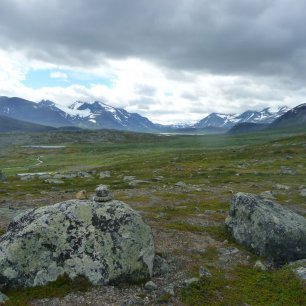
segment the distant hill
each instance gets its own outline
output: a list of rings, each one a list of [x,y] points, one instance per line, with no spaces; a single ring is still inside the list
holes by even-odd
[[[305,129],[306,131],[306,103],[304,103],[290,110],[280,117],[273,122],[268,128],[269,130],[284,129],[293,129],[291,128],[298,129]]]
[[[0,115],[0,132],[21,131],[30,131],[43,132],[47,131],[56,130],[56,128],[52,127],[45,126],[37,124],[27,122],[15,119]]]
[[[228,132],[228,134],[240,134],[251,133],[261,131],[268,127],[269,126],[268,124],[252,123],[246,122],[242,122],[244,123],[239,123],[232,127]]]

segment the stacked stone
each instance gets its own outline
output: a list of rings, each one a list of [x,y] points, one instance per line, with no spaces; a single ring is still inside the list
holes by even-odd
[[[107,202],[112,200],[113,198],[112,193],[111,193],[106,185],[100,185],[95,189],[96,194],[93,199],[96,202]]]

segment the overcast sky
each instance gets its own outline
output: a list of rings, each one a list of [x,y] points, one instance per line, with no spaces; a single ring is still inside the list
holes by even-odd
[[[138,112],[155,122],[166,123],[193,121],[201,119],[211,112],[235,113],[250,109],[258,110],[270,106],[274,108],[284,105],[292,107],[305,102],[306,90],[306,38],[305,29],[306,1],[300,0],[129,0],[0,0],[0,95],[17,96],[35,101],[47,99],[66,105],[78,100],[90,101],[99,100],[114,106],[123,107],[132,112]]]

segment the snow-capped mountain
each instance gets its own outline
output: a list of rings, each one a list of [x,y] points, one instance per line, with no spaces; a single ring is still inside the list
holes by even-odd
[[[112,129],[142,132],[177,132],[181,133],[188,132],[195,132],[199,130],[224,132],[239,123],[250,123],[269,124],[284,114],[288,111],[288,107],[282,107],[273,112],[270,108],[266,108],[260,111],[247,111],[240,114],[229,114],[213,113],[203,119],[195,124],[190,123],[167,125],[155,124],[148,119],[136,113],[131,113],[121,108],[116,108],[104,103],[97,101],[91,102],[77,101],[68,106],[62,106],[48,100],[43,100],[38,103],[15,97],[11,98],[7,97],[0,97],[0,115],[28,122],[55,127],[72,126],[93,129]]]
[[[229,114],[213,113],[209,115],[195,124],[195,127],[198,128],[217,127],[230,128],[239,123],[245,123],[243,122],[252,123],[257,123],[268,124],[273,122],[273,121],[281,116],[289,110],[289,108],[285,106],[279,108],[275,111],[273,111],[269,108],[266,108],[260,111],[253,111],[249,110],[244,112],[240,114]]]
[[[59,105],[49,100],[42,100],[41,102],[37,103],[18,98],[0,97],[0,115],[8,116],[12,118],[40,124],[58,127],[63,126],[77,126],[85,128],[98,129],[106,128],[111,129],[125,130],[145,132],[151,132],[156,130],[158,128],[150,120],[135,113],[130,113],[123,109],[110,106],[101,102],[96,101],[92,103],[78,101],[67,107]]]
[[[147,118],[143,117],[136,113],[130,113],[123,109],[113,107],[101,102],[97,101],[92,103],[77,101],[71,105],[65,108],[66,107],[58,106],[68,114],[71,121],[75,125],[96,129],[101,128],[118,129],[122,130],[141,131],[151,131],[155,130],[155,125]]]
[[[302,104],[301,104],[290,110],[280,117],[273,122],[269,127],[269,129],[284,129],[297,128],[301,128],[305,129],[306,127],[306,103]]]

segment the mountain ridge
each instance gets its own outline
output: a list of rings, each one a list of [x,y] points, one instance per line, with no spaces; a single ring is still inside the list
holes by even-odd
[[[122,108],[116,108],[100,101],[86,102],[88,101],[77,101],[67,106],[60,105],[50,100],[42,100],[38,103],[16,97],[8,97],[2,96],[0,99],[0,115],[10,117],[19,120],[30,122],[37,124],[56,127],[67,126],[74,126],[89,129],[113,129],[140,132],[177,132],[181,133],[193,131],[200,131],[205,132],[206,130],[220,132],[228,130],[238,123],[249,123],[270,124],[289,110],[289,107],[279,107],[276,111],[266,108],[260,111],[256,111],[248,110],[240,114],[232,114],[212,113],[194,124],[175,124],[165,125],[154,123],[147,118],[136,113],[130,113]]]

